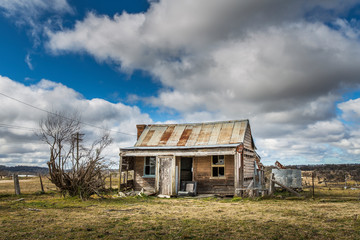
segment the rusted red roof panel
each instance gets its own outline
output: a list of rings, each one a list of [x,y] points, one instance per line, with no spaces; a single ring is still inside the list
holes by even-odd
[[[244,142],[245,131],[248,126],[248,120],[238,120],[234,121],[228,121],[204,123],[178,124],[161,124],[147,125],[135,145],[136,147],[147,146],[160,146],[158,147],[167,146],[202,146],[231,144]]]
[[[184,130],[182,134],[178,143],[176,144],[179,146],[185,146],[185,145],[189,138],[192,132],[192,128],[188,128]]]
[[[159,144],[161,146],[167,145],[166,144],[174,130],[175,126],[169,126],[165,131],[161,137]]]

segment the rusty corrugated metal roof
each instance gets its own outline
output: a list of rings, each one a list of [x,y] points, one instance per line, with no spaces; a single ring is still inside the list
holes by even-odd
[[[234,144],[241,143],[244,141],[245,131],[248,126],[248,120],[236,120],[234,121],[211,122],[205,123],[172,124],[158,124],[146,125],[134,147],[175,147],[208,146]]]

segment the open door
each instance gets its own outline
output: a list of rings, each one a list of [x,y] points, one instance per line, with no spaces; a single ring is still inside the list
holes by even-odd
[[[181,182],[186,181],[192,181],[193,179],[193,171],[192,173],[193,165],[193,158],[191,157],[181,157],[181,163],[180,180]]]
[[[176,194],[175,187],[176,187],[175,178],[175,158],[172,156],[158,156],[157,158],[156,171],[156,190],[159,195],[164,195],[171,196]]]

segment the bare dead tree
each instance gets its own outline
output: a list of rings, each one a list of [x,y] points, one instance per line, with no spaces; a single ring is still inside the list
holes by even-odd
[[[100,196],[100,192],[105,189],[105,170],[108,166],[102,155],[103,150],[112,143],[109,133],[104,133],[101,138],[93,142],[90,147],[79,146],[79,133],[81,129],[80,118],[77,113],[67,117],[64,113],[58,112],[54,114],[48,114],[46,118],[40,122],[40,131],[39,135],[43,141],[49,145],[50,149],[50,158],[48,162],[50,181],[56,185],[64,197],[67,193],[71,196],[79,196],[83,199],[88,199],[91,195],[96,194]]]

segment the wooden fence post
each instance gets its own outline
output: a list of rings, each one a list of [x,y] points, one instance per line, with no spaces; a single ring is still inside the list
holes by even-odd
[[[126,171],[126,175],[125,179],[126,183],[126,188],[128,188],[128,168]]]
[[[112,174],[111,173],[109,174],[110,180],[110,189],[112,189]]]
[[[315,189],[314,184],[315,173],[313,170],[312,175],[312,197],[314,200],[314,187]]]
[[[18,176],[17,174],[13,174],[13,178],[14,182],[15,193],[16,195],[20,195],[21,194],[20,189],[19,181]]]
[[[122,174],[122,168],[123,158],[121,154],[120,153],[119,166],[119,183],[118,192],[122,191],[121,190]]]
[[[275,183],[273,182],[274,178],[274,173],[271,173],[270,178],[269,193],[269,195],[273,195],[275,187]]]
[[[39,173],[40,182],[41,190],[42,193],[45,193],[42,180],[41,174]]]

